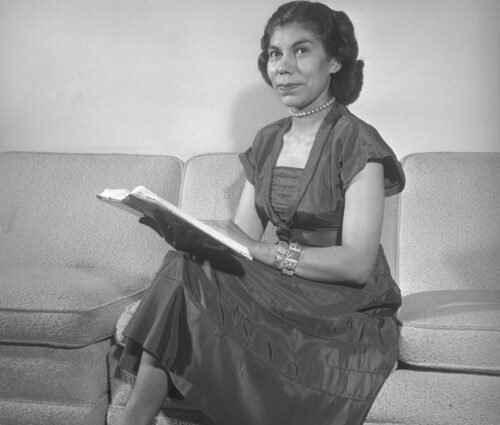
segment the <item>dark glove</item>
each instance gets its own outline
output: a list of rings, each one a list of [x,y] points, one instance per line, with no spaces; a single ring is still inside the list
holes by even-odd
[[[214,251],[223,252],[229,249],[223,245],[211,243],[210,239],[203,237],[200,232],[194,231],[191,227],[178,223],[173,224],[166,222],[162,215],[159,213],[155,213],[153,218],[144,216],[139,219],[139,222],[151,228],[157,233],[169,244],[176,249],[194,254],[194,255],[199,256],[202,251],[210,250]]]
[[[149,227],[155,231],[160,237],[164,238],[164,237],[157,224],[156,220],[147,216],[142,216],[144,217],[139,218],[139,223],[140,223]]]

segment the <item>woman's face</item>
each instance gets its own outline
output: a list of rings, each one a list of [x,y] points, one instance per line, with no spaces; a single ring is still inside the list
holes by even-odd
[[[269,58],[267,66],[268,75],[275,90],[285,105],[296,110],[311,109],[322,105],[332,98],[329,91],[330,79],[330,74],[338,71],[341,67],[336,60],[328,56],[321,41],[315,33],[296,23],[275,28],[270,39],[270,44],[268,50]]]

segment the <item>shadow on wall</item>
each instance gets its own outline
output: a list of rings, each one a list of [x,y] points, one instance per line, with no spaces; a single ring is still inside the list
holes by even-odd
[[[234,152],[242,152],[251,145],[257,132],[263,127],[268,124],[279,119],[287,116],[287,111],[269,86],[268,87],[263,80],[262,84],[253,86],[239,93],[231,110],[230,125],[228,132],[228,137],[233,141],[232,148]]]

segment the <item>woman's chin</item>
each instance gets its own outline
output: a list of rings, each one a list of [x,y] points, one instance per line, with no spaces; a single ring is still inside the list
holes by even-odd
[[[304,104],[303,106],[302,103],[300,103],[293,99],[289,99],[283,98],[281,99],[284,106],[294,111],[294,112],[298,112],[304,108]]]
[[[278,93],[278,95],[280,99],[282,104],[286,107],[294,110],[296,109],[300,109],[302,106],[302,102],[301,102],[294,96],[283,94]]]

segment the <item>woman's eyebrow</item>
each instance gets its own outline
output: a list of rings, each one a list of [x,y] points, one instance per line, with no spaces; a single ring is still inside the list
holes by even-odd
[[[306,44],[315,44],[309,39],[302,39],[297,41],[292,44],[292,47],[295,47],[299,45]],[[269,45],[268,49],[279,50],[281,48],[273,45]]]
[[[310,39],[303,39],[299,40],[295,42],[294,42],[292,46],[294,47],[298,45],[305,44],[310,43],[308,44],[313,44],[313,40],[312,42]]]

